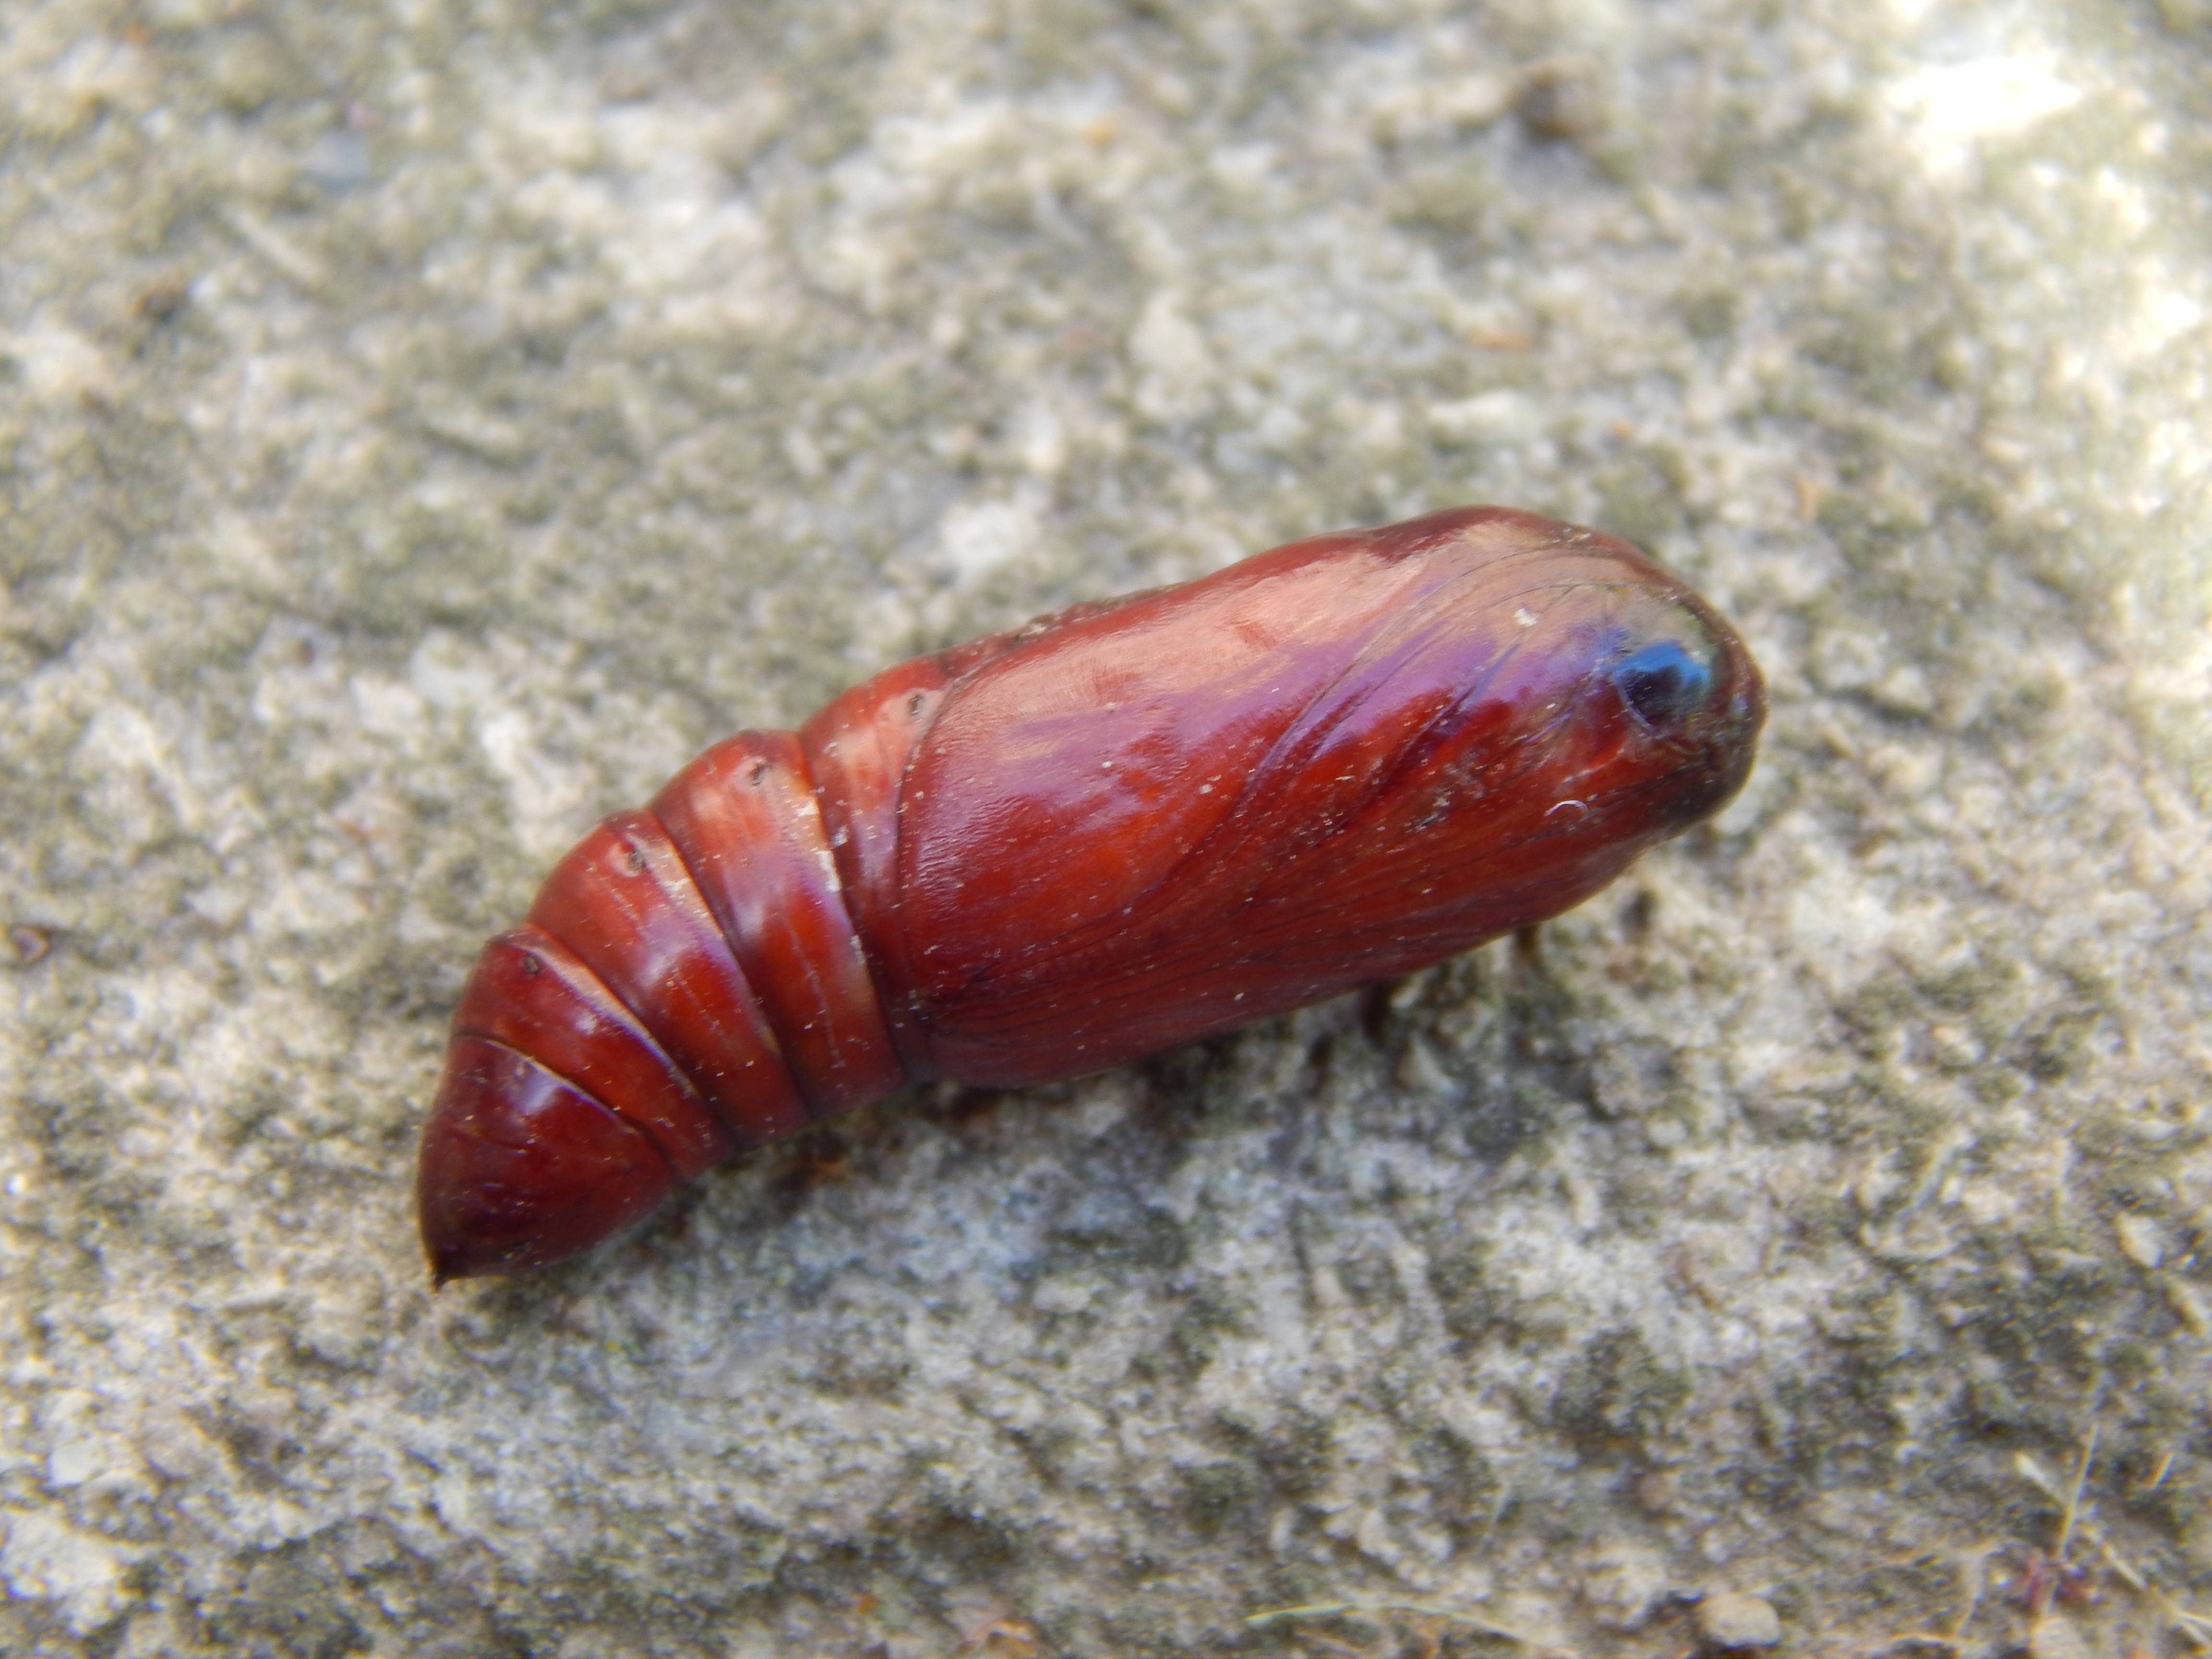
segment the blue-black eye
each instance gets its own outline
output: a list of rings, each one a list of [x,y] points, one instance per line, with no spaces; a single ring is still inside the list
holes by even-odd
[[[1670,726],[1688,715],[1705,702],[1711,688],[1712,672],[1708,665],[1676,641],[1662,641],[1638,648],[1613,666],[1609,676],[1626,704],[1647,723],[1657,728]]]

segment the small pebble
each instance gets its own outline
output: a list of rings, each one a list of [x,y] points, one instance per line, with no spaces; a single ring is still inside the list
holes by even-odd
[[[1695,1610],[1695,1623],[1701,1639],[1707,1647],[1726,1652],[1737,1652],[1774,1646],[1781,1638],[1780,1620],[1774,1607],[1762,1597],[1731,1592],[1709,1595],[1699,1601]]]
[[[2154,1219],[2130,1212],[2123,1212],[2115,1218],[2114,1227],[2121,1252],[2142,1269],[2154,1269],[2161,1265],[2168,1251],[2168,1243],[2164,1229]]]

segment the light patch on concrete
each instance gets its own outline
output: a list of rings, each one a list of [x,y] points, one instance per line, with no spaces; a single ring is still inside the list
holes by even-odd
[[[2061,70],[2057,54],[2046,49],[2026,49],[1916,70],[1893,82],[1885,92],[1885,103],[1900,122],[1905,149],[1938,180],[1959,179],[1982,145],[2021,135],[2044,120],[2077,106],[2086,94]]]
[[[135,1553],[42,1511],[0,1510],[0,1522],[6,1529],[5,1543],[0,1543],[0,1573],[15,1595],[50,1602],[70,1631],[84,1636],[112,1618],[122,1599],[122,1575]]]

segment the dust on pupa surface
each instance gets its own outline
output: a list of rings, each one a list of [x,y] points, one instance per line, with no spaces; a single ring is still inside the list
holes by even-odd
[[[51,0],[0,21],[0,1641],[20,1653],[876,1655],[1686,1650],[1723,1595],[1770,1607],[1791,1652],[1855,1654],[1915,1633],[1972,1651],[2179,1651],[2212,1596],[2206,1377],[2208,597],[2203,8],[1345,3],[307,6]],[[408,1214],[411,1139],[462,973],[572,838],[738,725],[790,723],[876,665],[1076,600],[1191,575],[1293,535],[1486,499],[1590,521],[1649,544],[1742,623],[1774,691],[1764,762],[1740,803],[1516,956],[1498,945],[1408,983],[1108,1077],[1013,1097],[924,1092],[719,1178],[633,1241],[538,1279],[428,1296]]]

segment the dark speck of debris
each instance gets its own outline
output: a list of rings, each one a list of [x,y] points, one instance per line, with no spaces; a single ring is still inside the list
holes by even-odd
[[[1514,110],[1530,136],[1547,141],[1578,141],[1589,137],[1604,124],[1593,66],[1581,61],[1561,59],[1537,64],[1524,70]]]
[[[7,936],[19,965],[27,968],[33,966],[45,958],[52,949],[55,936],[53,929],[29,924],[15,924],[9,927]]]
[[[140,292],[135,302],[135,308],[138,316],[149,322],[158,323],[166,321],[184,309],[190,299],[191,285],[189,279],[179,273],[169,273],[158,277]]]

